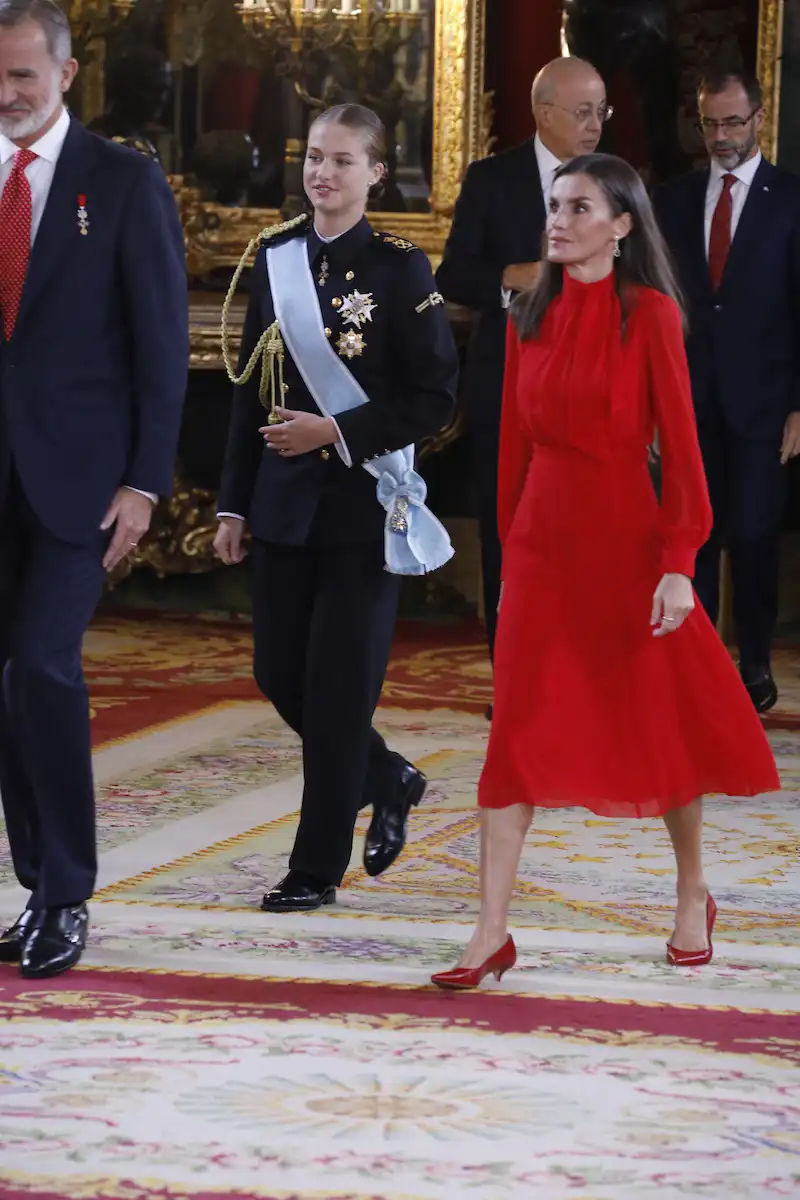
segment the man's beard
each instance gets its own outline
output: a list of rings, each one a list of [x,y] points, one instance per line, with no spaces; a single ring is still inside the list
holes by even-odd
[[[17,117],[11,115],[7,116],[0,115],[0,133],[12,141],[30,138],[39,132],[52,117],[61,102],[61,93],[55,88],[50,102],[47,106],[30,112],[26,115]]]
[[[721,148],[715,147],[714,155],[727,171],[735,170],[745,162],[751,155],[757,143],[757,133],[753,130],[745,143],[740,145]]]

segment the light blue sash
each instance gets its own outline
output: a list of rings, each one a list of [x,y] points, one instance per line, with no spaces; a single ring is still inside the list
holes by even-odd
[[[275,317],[288,350],[318,408],[328,418],[369,403],[369,398],[328,341],[309,263],[306,239],[298,237],[266,250],[266,257]],[[387,513],[384,538],[386,568],[391,573],[401,575],[420,575],[436,570],[454,555],[448,532],[424,504],[427,491],[425,482],[414,469],[414,447],[410,446],[375,458],[362,466],[377,479],[377,498]],[[336,448],[347,467],[352,467],[352,459],[345,444],[337,443]]]

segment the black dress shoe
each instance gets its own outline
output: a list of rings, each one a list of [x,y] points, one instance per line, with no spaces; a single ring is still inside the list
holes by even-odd
[[[778,691],[771,673],[768,671],[759,678],[751,681],[745,678],[745,686],[757,713],[764,713],[773,708],[777,701]]]
[[[323,906],[334,904],[336,900],[336,887],[299,871],[290,870],[286,877],[274,888],[263,897],[261,908],[267,912],[283,912],[312,911]]]
[[[12,926],[0,934],[0,963],[17,963],[21,961],[23,946],[34,916],[34,912],[27,908]]]
[[[410,808],[419,805],[427,786],[427,778],[411,764],[407,763],[403,767],[397,787],[389,797],[375,803],[373,817],[366,836],[363,861],[366,872],[372,877],[378,876],[394,863],[406,844],[407,821]]]
[[[89,924],[88,910],[86,904],[74,906],[44,909],[36,913],[22,949],[20,974],[26,978],[47,978],[61,974],[76,965],[81,957],[86,944]]]

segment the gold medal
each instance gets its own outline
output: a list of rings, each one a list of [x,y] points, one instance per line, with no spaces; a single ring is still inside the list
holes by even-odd
[[[337,349],[340,356],[350,359],[362,355],[365,348],[365,344],[363,336],[361,333],[350,330],[341,332],[337,341]]]

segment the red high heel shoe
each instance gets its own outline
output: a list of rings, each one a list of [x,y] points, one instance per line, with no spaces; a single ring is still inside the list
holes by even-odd
[[[717,913],[717,907],[713,897],[709,894],[707,900],[707,924],[708,948],[700,951],[685,951],[674,947],[671,942],[667,942],[667,962],[671,965],[679,967],[699,966],[706,965],[711,962],[713,955],[712,934]]]
[[[515,965],[517,958],[515,944],[510,934],[502,947],[488,958],[484,963],[475,968],[466,968],[458,967],[432,976],[432,982],[438,987],[445,990],[467,990],[477,988],[485,977],[492,973],[499,982],[505,973]]]

